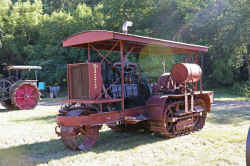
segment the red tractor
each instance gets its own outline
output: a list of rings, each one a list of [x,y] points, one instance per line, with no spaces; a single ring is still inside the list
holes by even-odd
[[[60,109],[56,120],[58,125],[55,130],[57,134],[68,148],[75,150],[84,150],[88,149],[94,145],[98,139],[100,127],[105,124],[109,126],[112,130],[124,131],[140,129],[144,128],[166,138],[171,138],[191,133],[202,129],[213,100],[213,91],[203,91],[202,86],[202,68],[198,65],[200,53],[209,51],[207,47],[159,39],[109,31],[97,30],[75,34],[63,41],[63,47],[85,48],[88,58],[87,63],[67,64],[67,73],[68,99],[64,100],[66,104]],[[185,63],[179,63],[174,65],[170,73],[159,73],[158,81],[153,84],[148,79],[143,76],[143,72],[138,64],[128,60],[129,56],[134,57],[146,54],[152,56],[173,54],[177,56],[181,56],[185,55]],[[107,58],[111,55],[120,61],[114,62]]]
[[[0,79],[0,103],[5,107],[10,110],[17,109],[23,110],[26,109],[33,109],[38,103],[40,99],[40,93],[37,87],[37,75],[36,70],[39,70],[43,69],[39,66],[9,66],[5,63],[1,65],[2,69],[0,73],[1,78]],[[33,75],[33,79],[30,78],[32,78],[30,74],[30,70],[35,70],[35,74]],[[29,79],[25,78],[29,77]]]

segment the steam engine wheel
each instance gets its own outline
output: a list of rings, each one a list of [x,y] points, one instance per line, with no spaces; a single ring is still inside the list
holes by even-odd
[[[33,109],[38,103],[40,98],[40,94],[39,91],[35,85],[25,82],[21,81],[13,85],[10,89],[11,97],[11,101],[16,108],[21,109]]]
[[[5,101],[9,99],[9,90],[12,84],[12,82],[6,79],[1,79],[0,82],[0,99],[4,104],[4,100]]]

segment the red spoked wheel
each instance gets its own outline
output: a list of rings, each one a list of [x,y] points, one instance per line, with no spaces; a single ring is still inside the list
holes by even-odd
[[[69,148],[73,150],[87,150],[93,146],[94,146],[99,136],[99,131],[101,127],[101,125],[99,126],[91,126],[73,127],[65,126],[61,125],[60,127],[61,131],[61,138],[64,145]],[[73,117],[77,117],[82,115],[81,114],[85,111],[84,110],[82,111],[78,109],[75,109],[68,112],[67,112],[65,116]]]
[[[73,150],[87,150],[93,146],[96,142],[99,136],[99,132],[100,126],[88,127],[84,126],[83,128],[77,128],[71,127],[61,126],[61,132],[64,136],[61,137],[63,142],[65,146]],[[71,136],[66,134],[75,133],[76,134]]]
[[[40,98],[40,94],[39,91],[35,85],[23,82],[16,85],[17,86],[12,87],[11,92],[11,100],[14,105],[18,108],[22,110],[25,109],[33,109],[38,103]]]

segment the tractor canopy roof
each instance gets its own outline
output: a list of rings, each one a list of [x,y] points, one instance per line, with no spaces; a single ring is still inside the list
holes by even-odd
[[[157,54],[192,54],[200,52],[208,52],[208,47],[197,45],[178,42],[173,41],[147,37],[129,34],[100,30],[90,30],[92,31],[83,32],[73,35],[69,37],[63,41],[63,47],[88,48],[89,44],[93,45],[96,49],[103,50],[110,50],[110,49],[118,51],[120,50],[120,44],[117,43],[122,40],[126,46],[126,48],[131,49],[131,52],[136,53],[143,53],[148,54],[146,53]]]
[[[7,66],[7,70],[34,70],[32,69],[36,70],[40,70],[43,68],[40,66]]]

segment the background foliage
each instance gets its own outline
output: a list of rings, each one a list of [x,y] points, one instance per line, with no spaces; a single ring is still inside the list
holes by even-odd
[[[124,21],[129,20],[134,22],[134,26],[129,29],[130,33],[160,38],[209,46],[208,56],[204,56],[204,72],[206,86],[210,87],[233,87],[233,89],[249,89],[250,73],[250,0],[145,0],[141,1],[135,0],[76,0],[72,1],[68,0],[59,0],[55,1],[45,0],[1,0],[0,3],[0,63],[34,65],[41,65],[43,70],[40,74],[40,79],[51,85],[57,84],[61,85],[65,85],[66,81],[66,64],[85,61],[85,50],[66,48],[62,48],[61,44],[62,40],[75,33],[92,29],[103,29],[107,30],[120,31]],[[238,93],[243,90],[234,90]]]

